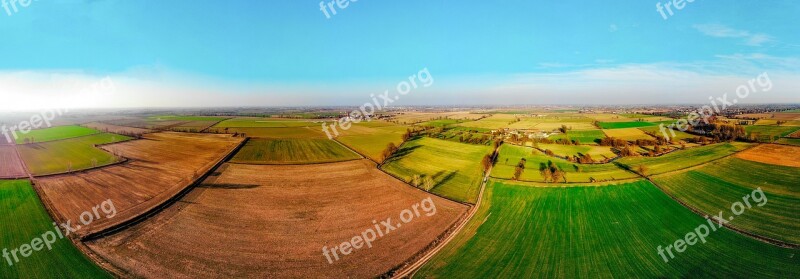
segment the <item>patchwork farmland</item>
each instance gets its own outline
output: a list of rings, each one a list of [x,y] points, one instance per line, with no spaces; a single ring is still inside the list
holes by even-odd
[[[165,274],[180,278],[213,277],[256,278],[369,278],[384,277],[447,278],[702,277],[726,276],[741,277],[790,278],[798,276],[798,222],[798,148],[786,137],[774,144],[736,140],[716,142],[713,135],[677,131],[673,142],[664,144],[660,153],[649,152],[655,146],[639,146],[638,139],[657,140],[646,133],[660,134],[656,121],[668,119],[631,113],[611,114],[517,110],[508,112],[462,113],[409,113],[354,124],[328,139],[322,123],[331,127],[333,120],[309,118],[305,113],[275,117],[147,115],[87,120],[76,125],[43,129],[25,143],[0,145],[0,194],[14,218],[30,219],[25,231],[7,225],[3,244],[12,249],[24,244],[48,223],[79,222],[83,214],[104,201],[112,201],[117,214],[80,226],[52,252],[33,255],[31,260],[2,272],[0,278],[51,277],[54,265],[71,277],[157,278]],[[669,245],[741,198],[752,194],[760,188],[769,202],[759,206],[756,201],[745,213],[707,237],[705,244],[694,246],[665,263],[656,248]],[[391,217],[396,229],[365,246],[363,233]],[[406,209],[419,211],[426,198],[436,205],[436,214],[421,214],[409,223],[398,221]],[[623,154],[620,140],[635,150],[635,154]],[[594,126],[595,120],[607,124],[603,129]],[[27,176],[30,170],[34,186],[24,180]],[[645,127],[629,127],[642,122],[653,124]],[[22,203],[31,212],[15,210]],[[203,133],[187,133],[202,128]]]

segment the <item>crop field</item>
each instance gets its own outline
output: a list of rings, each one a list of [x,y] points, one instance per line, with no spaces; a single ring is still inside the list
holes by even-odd
[[[629,179],[639,177],[636,174],[625,170],[611,163],[605,164],[579,164],[570,162],[563,159],[548,156],[541,152],[532,148],[505,144],[500,147],[498,160],[492,171],[492,177],[504,179],[511,179],[514,173],[515,167],[522,158],[526,159],[526,167],[519,180],[534,182],[545,182],[543,177],[539,170],[542,164],[548,165],[550,162],[554,163],[557,167],[567,173],[566,177],[567,183],[586,183],[594,181],[608,181]],[[557,183],[565,182],[562,180]]]
[[[248,137],[259,138],[285,139],[296,138],[317,138],[321,139],[323,138],[327,139],[326,135],[320,127],[314,126],[308,127],[295,127],[273,128],[262,128],[254,127],[248,128],[244,127],[222,128],[214,127],[210,129],[210,132],[219,133],[225,133],[232,134],[236,133],[243,134]]]
[[[603,130],[607,137],[611,137],[630,141],[634,141],[640,139],[650,140],[655,139],[648,135],[641,130],[634,128],[621,128],[619,129],[607,129]]]
[[[497,114],[475,121],[466,122],[464,123],[458,124],[458,126],[472,128],[489,129],[491,130],[504,128],[508,127],[515,122],[518,117],[519,116],[507,114]]]
[[[39,143],[86,136],[99,133],[99,131],[92,129],[79,126],[60,126],[56,127],[35,130],[31,130],[28,134],[17,133],[16,144],[24,144],[30,142]]]
[[[617,157],[610,146],[602,146],[580,145],[573,145],[551,144],[538,144],[539,148],[543,150],[548,150],[553,151],[554,154],[560,156],[567,156],[572,157],[581,154],[587,154],[591,156],[595,160],[611,159]]]
[[[586,117],[594,120],[600,122],[628,122],[635,121],[635,119],[629,118],[619,114],[603,113],[595,113],[593,114],[586,114]]]
[[[131,138],[116,134],[104,133],[92,135],[49,142],[22,145],[18,145],[17,148],[22,158],[32,174],[36,176],[67,172],[72,171],[83,170],[115,163],[121,160],[112,154],[101,149],[95,147],[95,145],[105,144],[128,140]]]
[[[245,145],[231,160],[232,163],[251,164],[301,164],[335,162],[358,159],[361,157],[335,141],[327,139],[251,139]]]
[[[710,215],[716,215],[719,211],[730,212],[732,203],[741,202],[744,196],[751,195],[754,190],[761,188],[766,196],[766,201],[757,202],[755,197],[748,200],[753,206],[730,221],[730,225],[758,235],[796,244],[800,244],[800,207],[800,175],[800,168],[770,165],[733,158],[727,158],[690,171],[654,177],[654,182],[682,201]]]
[[[745,129],[748,134],[757,134],[760,136],[769,136],[770,138],[783,137],[787,136],[795,131],[799,130],[800,127],[788,126],[771,126],[753,125],[745,126]]]
[[[0,180],[0,213],[0,236],[0,247],[7,249],[9,253],[25,244],[30,245],[33,238],[39,238],[48,231],[55,233],[52,220],[43,206],[31,185],[27,180]],[[58,239],[51,245],[52,250],[35,251],[28,257],[19,257],[20,261],[9,267],[6,259],[2,259],[0,271],[0,278],[110,278],[112,277],[81,253],[68,239]]]
[[[240,144],[243,138],[233,138],[228,135],[194,134],[165,132],[146,134],[144,139],[103,146],[103,149],[130,159],[127,163],[112,166],[89,171],[36,179],[36,185],[43,194],[43,199],[48,199],[59,219],[66,220],[77,220],[80,214],[108,199],[112,200],[119,213],[112,219],[101,219],[78,231],[78,235],[86,235],[112,226],[139,215],[169,199],[187,187]]]
[[[800,146],[800,138],[782,138],[777,141],[776,142],[776,143],[783,144],[798,146]]]
[[[753,144],[734,142],[732,143],[721,143],[686,149],[677,151],[657,157],[633,157],[623,158],[615,162],[631,169],[635,169],[641,165],[647,166],[647,175],[654,175],[684,169],[691,167],[700,165],[715,160],[720,159],[753,146]]]
[[[431,192],[451,198],[458,201],[475,203],[483,176],[483,171],[480,163],[482,158],[493,150],[490,146],[473,145],[428,138],[421,138],[407,142],[402,146],[397,155],[389,160],[382,168],[386,171],[395,175],[408,182],[416,175],[432,177],[434,185]]]
[[[758,241],[727,230],[719,230],[710,234],[706,243],[689,247],[666,264],[657,251],[657,247],[670,245],[707,221],[674,201],[646,181],[603,187],[538,188],[493,182],[488,186],[481,209],[462,232],[416,274],[418,278],[675,278],[691,277],[794,278],[800,276],[800,260],[797,256],[797,250],[785,249]]]
[[[596,129],[593,123],[594,120],[582,117],[558,116],[549,116],[545,117],[520,117],[521,120],[510,125],[507,128],[516,129],[535,130],[550,131],[559,129],[564,125],[571,129],[579,130]]]
[[[394,115],[391,119],[394,122],[401,124],[412,124],[425,122],[440,119],[470,120],[476,120],[487,115],[481,114],[471,113],[467,111],[456,111],[454,112],[405,112]]]
[[[19,178],[26,177],[27,175],[22,161],[13,145],[0,145],[0,178]]]
[[[603,129],[615,129],[634,128],[654,126],[656,126],[657,125],[649,122],[640,122],[636,121],[638,122],[598,122],[598,126]]]
[[[763,144],[758,146],[736,154],[738,158],[761,163],[786,166],[795,167],[800,167],[800,147],[795,147],[782,145],[768,144]]]
[[[421,125],[426,126],[440,127],[444,127],[448,126],[465,122],[467,122],[467,120],[450,119],[444,119],[440,120],[434,120],[421,123]]]
[[[103,123],[95,122],[84,124],[83,126],[100,131],[108,133],[112,133],[126,135],[132,135],[143,134],[152,132],[151,130],[139,128],[121,126]]]
[[[550,137],[548,139],[556,140],[561,139],[578,140],[582,144],[597,144],[598,141],[606,137],[605,133],[601,130],[571,130],[567,131],[566,135],[560,134]]]
[[[218,128],[276,128],[299,127],[311,127],[309,126],[321,127],[322,121],[300,120],[277,118],[233,118],[221,122],[213,127]]]
[[[398,146],[402,143],[402,135],[407,131],[407,127],[390,123],[382,122],[368,122],[364,123],[354,124],[351,128],[345,131],[341,131],[342,135],[335,139],[372,159],[379,162],[383,160],[382,153],[390,142]]]
[[[328,164],[279,166],[226,164],[218,176],[213,176],[163,213],[119,234],[88,243],[91,249],[110,262],[131,272],[134,277],[159,277],[165,274],[175,277],[197,278],[218,277],[245,278],[376,278],[404,262],[431,243],[466,212],[466,206],[416,190],[376,169],[368,159]],[[338,254],[341,260],[329,262],[323,254],[323,247],[332,248],[374,227],[373,220],[385,221],[389,217],[392,224],[399,223],[400,212],[430,198],[437,211],[429,216],[420,208],[422,214],[371,243],[371,248],[354,249],[349,255]]]
[[[770,118],[778,120],[787,121],[796,120],[800,120],[800,113],[794,112],[785,112],[781,113],[777,113],[773,114]]]
[[[681,141],[694,138],[700,137],[701,136],[694,135],[681,131],[677,129],[666,129],[666,127],[664,131],[667,135],[671,141]],[[659,126],[655,126],[651,127],[644,127],[638,128],[645,132],[653,133],[657,135],[663,136]],[[674,136],[673,134],[674,131]]]

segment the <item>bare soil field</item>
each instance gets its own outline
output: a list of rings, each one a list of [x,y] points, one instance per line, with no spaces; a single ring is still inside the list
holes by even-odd
[[[152,130],[140,128],[132,127],[121,126],[103,123],[95,122],[94,122],[83,125],[85,127],[86,127],[105,132],[125,135],[144,134],[152,132]]]
[[[795,167],[800,167],[800,147],[783,145],[769,144],[764,144],[736,154],[737,158],[768,164]]]
[[[419,191],[381,172],[368,159],[336,163],[298,166],[225,164],[217,176],[213,176],[174,205],[155,217],[117,234],[86,243],[95,253],[130,273],[130,277],[158,277],[168,274],[174,278],[375,278],[402,264],[429,245],[457,221],[467,210],[466,206]],[[323,254],[323,247],[331,248],[362,234],[366,230],[376,228],[372,220],[384,221],[389,217],[397,229],[376,239],[369,248],[364,244],[347,255],[338,254],[340,259],[328,261]],[[436,213],[428,216],[424,213],[406,223],[400,221],[401,212],[428,198],[432,199]]]
[[[57,220],[77,222],[81,213],[88,211],[110,198],[119,214],[110,219],[102,219],[78,230],[77,235],[82,236],[106,229],[142,214],[169,199],[187,187],[238,146],[243,138],[234,138],[229,135],[187,134],[165,132],[145,135],[144,139],[103,146],[104,150],[127,158],[131,161],[126,163],[84,172],[40,178],[36,180],[36,186],[43,195],[43,202],[51,208]]]
[[[27,176],[21,160],[17,153],[14,145],[0,145],[0,178],[19,178]]]

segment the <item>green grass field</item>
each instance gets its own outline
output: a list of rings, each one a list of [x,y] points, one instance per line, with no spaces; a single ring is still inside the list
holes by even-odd
[[[197,121],[201,122],[214,121],[220,121],[229,118],[229,117],[205,116],[186,116],[164,115],[160,115],[156,116],[152,116],[146,118],[149,120],[156,121]]]
[[[82,137],[50,142],[22,145],[17,147],[24,161],[33,175],[42,175],[66,172],[69,170],[69,163],[72,163],[72,171],[92,168],[92,159],[96,160],[97,166],[101,166],[117,162],[117,158],[101,149],[93,147],[94,145],[111,143],[131,139],[125,136],[107,133],[103,133]]]
[[[799,129],[800,127],[786,126],[775,126],[753,125],[745,126],[745,131],[749,134],[756,133],[761,136],[768,136],[771,138],[780,137],[784,137]]]
[[[555,155],[562,156],[575,156],[579,154],[587,154],[591,156],[595,160],[601,160],[606,158],[610,159],[618,156],[612,151],[610,146],[602,146],[580,145],[573,145],[551,144],[538,144],[539,148],[545,150],[551,150]]]
[[[297,164],[320,163],[334,162],[358,159],[360,156],[332,140],[326,139],[251,139],[245,145],[231,160],[232,163],[255,164]]]
[[[548,138],[554,140],[563,139],[578,140],[582,144],[597,144],[597,140],[598,141],[606,137],[605,133],[601,130],[571,130],[567,131],[566,135],[560,134]]]
[[[775,142],[777,143],[791,145],[800,146],[800,138],[782,138]]]
[[[475,128],[491,130],[503,128],[508,127],[518,118],[514,115],[504,114],[497,114],[489,117],[474,121],[465,122],[457,125],[462,127]]]
[[[99,131],[92,129],[79,126],[60,126],[56,127],[35,130],[31,130],[28,134],[17,133],[16,144],[25,144],[27,140],[31,140],[37,143],[66,139],[90,135],[100,133]]]
[[[631,169],[635,169],[640,165],[646,165],[648,169],[647,175],[655,175],[701,165],[710,161],[716,160],[753,146],[752,144],[735,142],[731,143],[722,143],[709,145],[681,150],[657,157],[631,157],[623,158],[615,162]]]
[[[498,160],[492,172],[492,176],[497,178],[508,179],[512,178],[517,164],[521,158],[527,159],[526,168],[519,180],[535,182],[544,182],[543,177],[539,171],[540,163],[549,164],[551,161],[567,173],[567,182],[571,183],[575,182],[606,181],[636,178],[638,175],[625,170],[613,164],[587,164],[583,165],[548,156],[532,148],[503,144],[500,149]]]
[[[797,278],[800,274],[800,258],[797,250],[783,249],[723,229],[710,234],[704,244],[698,242],[666,263],[657,252],[657,247],[671,245],[707,221],[674,201],[646,181],[603,187],[538,188],[506,184],[492,181],[487,189],[481,208],[463,231],[416,274],[416,278],[691,278]]]
[[[321,128],[321,126],[313,126],[309,127],[299,127],[277,128],[260,128],[256,127],[246,128],[220,128],[214,127],[209,130],[213,132],[226,133],[234,134],[232,133],[244,133],[247,137],[260,138],[273,138],[277,139],[296,138],[312,138],[327,139],[326,135]]]
[[[466,120],[452,119],[443,119],[439,120],[434,120],[426,122],[421,123],[422,127],[423,126],[444,127],[461,123],[466,122]]]
[[[25,180],[16,180],[14,181],[0,181],[0,213],[0,236],[0,249],[8,249],[9,253],[25,244],[30,245],[34,238],[41,238],[42,234],[50,231],[55,232],[52,221],[29,182]],[[33,251],[29,257],[23,259],[18,250],[17,254],[20,261],[12,266],[8,265],[7,259],[1,257],[0,278],[111,278],[111,276],[87,258],[67,239],[58,239],[52,245],[52,250],[48,250],[44,246],[42,251]]]
[[[480,163],[483,157],[491,152],[492,147],[486,146],[465,144],[430,138],[420,138],[408,142],[399,150],[397,156],[391,159],[384,165],[383,169],[407,181],[411,181],[412,176],[417,175],[433,177],[435,185],[431,192],[451,198],[455,200],[472,203],[476,202],[478,191],[480,187],[483,172]]]
[[[214,126],[216,128],[236,127],[243,128],[254,128],[258,127],[263,128],[274,128],[297,127],[320,127],[321,131],[321,121],[303,120],[280,119],[272,118],[235,118],[223,121]]]
[[[752,207],[730,222],[732,226],[763,236],[800,245],[800,195],[800,169],[789,167],[770,165],[733,158],[726,159],[708,164],[698,169],[674,174],[668,174],[654,178],[655,182],[682,201],[710,215],[715,215],[720,211],[730,212],[731,204],[737,201],[741,202],[744,196],[751,194],[757,188],[761,187],[767,197],[767,202],[760,207],[751,199]]]
[[[674,140],[680,141],[695,138],[700,136],[693,135],[673,128],[673,133],[668,128],[664,131],[671,141]],[[664,136],[658,126],[654,126],[650,127],[644,127],[638,128],[645,132],[649,132],[659,136]],[[674,136],[673,134],[674,131]]]
[[[383,122],[367,122],[353,125],[349,130],[342,131],[342,135],[336,139],[372,159],[379,162],[382,160],[382,153],[390,142],[398,146],[402,143],[402,136],[407,130],[406,126]]]
[[[598,122],[598,126],[603,129],[611,129],[632,128],[636,128],[643,127],[653,126],[657,125],[649,122],[639,122],[633,121],[635,122]]]

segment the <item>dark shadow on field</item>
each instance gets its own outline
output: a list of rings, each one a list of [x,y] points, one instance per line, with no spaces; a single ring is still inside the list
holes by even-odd
[[[400,149],[384,162],[384,164],[387,164],[393,161],[402,159],[404,157],[410,154],[416,149],[421,147],[423,146],[418,145],[416,146],[408,147],[404,147]]]
[[[46,147],[39,143],[30,143],[28,144],[18,145],[19,147],[26,148],[41,150],[43,149],[47,149]]]
[[[459,171],[454,171],[450,172],[445,175],[444,174],[445,172],[446,171],[441,171],[434,175],[433,178],[435,180],[439,180],[439,182],[430,190],[434,189],[439,186],[446,183],[454,178],[458,172]],[[438,178],[443,175],[444,175],[444,177],[440,180]]]
[[[228,189],[232,190],[241,189],[251,189],[260,187],[260,185],[250,184],[238,184],[226,183],[218,184],[214,183],[216,184],[202,184],[197,187],[198,188],[213,189]]]

